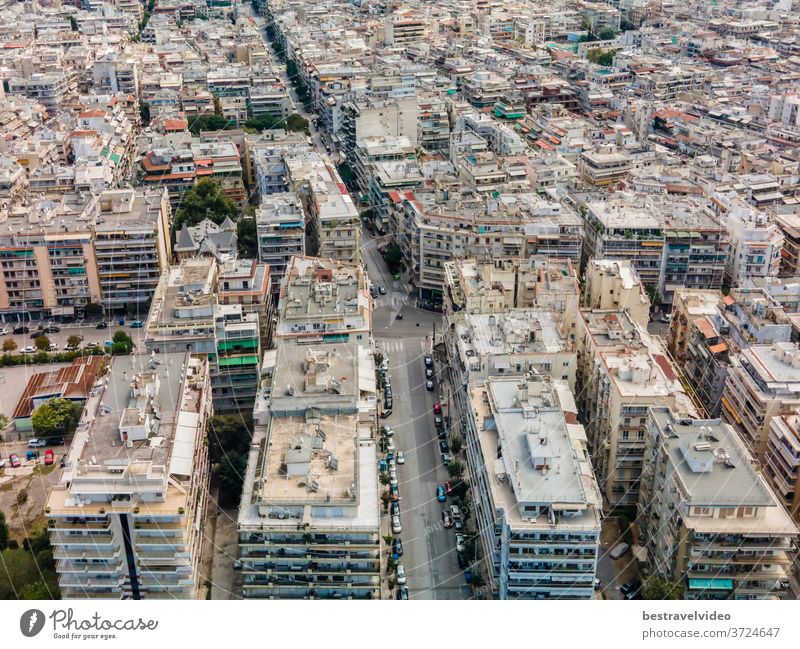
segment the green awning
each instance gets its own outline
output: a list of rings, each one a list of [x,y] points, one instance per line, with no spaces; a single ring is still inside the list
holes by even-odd
[[[112,153],[109,157],[111,161],[112,161],[116,164],[119,164],[121,157],[120,155],[116,153]]]
[[[245,340],[236,340],[220,341],[217,346],[219,352],[238,349],[247,350],[254,350],[258,348],[259,341],[255,339],[249,339]]]
[[[249,355],[247,356],[223,357],[219,357],[218,363],[220,367],[240,366],[247,365],[253,365],[258,364],[258,356],[254,355]]]
[[[323,342],[327,343],[334,342],[347,342],[349,339],[349,334],[323,334]]]
[[[729,579],[718,579],[689,579],[689,588],[693,590],[733,590],[733,582]]]

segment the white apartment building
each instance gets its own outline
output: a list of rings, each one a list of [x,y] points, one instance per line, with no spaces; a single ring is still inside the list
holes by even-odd
[[[800,406],[800,350],[795,343],[784,342],[771,345],[755,345],[731,355],[727,381],[723,395],[721,412],[723,419],[735,429],[749,449],[760,461],[764,460],[767,448],[771,421],[773,417],[791,414]]]
[[[786,597],[790,580],[791,556],[794,552],[798,529],[754,465],[753,457],[730,427],[718,419],[706,420],[681,417],[666,408],[652,408],[648,419],[645,466],[639,503],[639,528],[651,573],[661,575],[683,587],[683,600],[725,600],[782,599]]]
[[[258,241],[259,260],[269,266],[270,280],[274,292],[278,291],[287,267],[293,256],[305,256],[305,217],[299,196],[294,192],[284,192],[263,196],[255,215]]]
[[[465,409],[462,414],[466,432],[470,479],[475,495],[475,518],[492,591],[500,599],[591,599],[599,550],[601,498],[597,484],[593,476],[583,428],[577,421],[577,407],[565,381],[490,377],[484,385],[467,386]]]
[[[800,516],[800,415],[794,413],[771,418],[769,424],[769,434],[764,462],[764,474],[782,503],[793,517],[797,520]]]
[[[187,352],[154,355],[114,356],[107,374],[97,382],[86,404],[61,477],[49,492],[45,508],[62,599],[102,598],[107,599],[195,598],[202,583],[199,568],[203,536],[202,528],[208,497],[208,471],[206,421],[212,411],[208,364],[204,358]]]

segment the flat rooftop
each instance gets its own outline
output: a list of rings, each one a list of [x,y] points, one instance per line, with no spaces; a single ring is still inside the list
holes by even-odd
[[[627,310],[602,310],[580,309],[580,314],[597,347],[608,347],[622,344],[641,344],[642,336],[642,330],[631,318]]]
[[[800,350],[796,343],[783,342],[770,345],[754,345],[741,351],[740,359],[751,367],[766,384],[784,384],[796,391],[800,391]]]
[[[512,527],[552,527],[549,516],[539,512],[533,513],[525,507],[548,507],[555,512],[572,511],[574,516],[558,516],[558,527],[588,530],[599,529],[600,494],[586,451],[586,439],[584,429],[577,421],[574,400],[566,382],[557,381],[548,383],[491,378],[485,385],[472,388],[471,402],[476,414],[482,453],[487,463],[486,471],[495,506],[504,508]],[[521,385],[526,385],[527,395],[519,390]],[[485,391],[488,396],[488,402],[482,397]],[[498,448],[503,455],[498,459]]]
[[[459,325],[459,336],[468,335],[465,348],[471,348],[477,355],[496,354],[507,354],[533,352],[557,353],[567,351],[567,342],[559,331],[554,315],[551,311],[543,308],[519,309],[504,314],[466,314],[466,325]]]

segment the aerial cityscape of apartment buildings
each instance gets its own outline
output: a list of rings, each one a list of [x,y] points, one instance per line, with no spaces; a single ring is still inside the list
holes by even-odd
[[[47,553],[40,576],[12,592],[57,594],[62,599],[782,600],[800,598],[800,10],[799,0],[607,0],[408,2],[277,0],[0,0],[0,465],[0,552]]]

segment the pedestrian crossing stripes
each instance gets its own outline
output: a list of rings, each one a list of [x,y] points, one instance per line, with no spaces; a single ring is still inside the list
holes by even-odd
[[[380,351],[390,353],[394,353],[406,351],[418,351],[422,352],[426,351],[426,339],[394,339],[392,340],[380,340],[376,342],[376,348]]]

